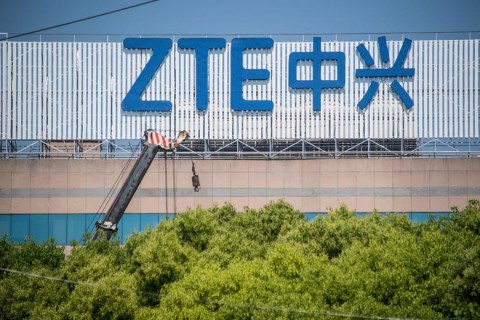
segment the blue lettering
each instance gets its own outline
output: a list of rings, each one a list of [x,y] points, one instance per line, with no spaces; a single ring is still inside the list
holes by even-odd
[[[388,68],[371,68],[374,64],[373,59],[369,52],[363,44],[357,45],[357,51],[365,63],[368,68],[364,69],[356,69],[355,73],[356,77],[375,78],[413,77],[415,73],[415,68],[404,68],[404,64],[412,44],[411,39],[405,39],[398,55],[392,67]],[[397,94],[404,105],[406,109],[410,109],[414,103],[410,96],[397,80],[393,80],[390,85],[391,89]],[[371,81],[369,87],[363,97],[358,104],[359,109],[363,110],[367,108],[378,90],[379,86],[379,82],[375,81]],[[390,63],[389,54],[386,39],[386,37],[378,37],[377,41],[380,52],[380,56],[383,63]]]
[[[172,103],[169,101],[145,101],[140,99],[147,86],[150,82],[157,70],[161,65],[168,54],[172,46],[172,40],[165,38],[127,38],[123,41],[125,49],[152,49],[152,55],[151,57],[123,100],[121,106],[124,111],[134,111],[136,112],[151,111],[170,112],[172,108]]]
[[[342,52],[325,52],[321,51],[321,38],[316,36],[313,40],[313,52],[292,52],[289,57],[289,86],[293,89],[312,89],[313,97],[313,111],[321,111],[321,90],[327,88],[343,88],[345,84],[345,54]],[[302,60],[312,61],[313,65],[313,80],[298,80],[296,73],[297,63]],[[337,65],[337,80],[321,80],[321,62],[327,60],[332,61],[336,61]]]
[[[288,82],[290,89],[311,89],[313,96],[313,111],[321,111],[321,95],[323,89],[339,89],[345,86],[346,69],[344,52],[324,52],[321,48],[321,37],[313,37],[313,48],[311,52],[291,52],[288,58]],[[380,85],[376,78],[391,79],[390,88],[399,98],[407,110],[411,109],[414,103],[410,96],[399,81],[391,78],[400,78],[413,77],[415,73],[415,68],[405,68],[404,65],[412,44],[411,40],[405,39],[399,52],[392,66],[387,44],[386,37],[378,37],[378,44],[381,63],[381,67],[375,67],[373,57],[363,43],[357,46],[357,52],[367,68],[357,68],[354,75],[358,78],[371,78],[368,89],[358,103],[359,110],[366,109],[376,94]],[[243,52],[250,49],[271,50],[274,45],[274,40],[270,38],[236,38],[231,41],[230,90],[230,103],[233,111],[272,111],[274,106],[273,102],[269,100],[246,100],[243,96],[243,86],[246,82],[256,80],[269,80],[271,73],[266,69],[248,69],[243,66]],[[142,96],[154,76],[168,55],[172,47],[172,40],[167,38],[125,38],[124,43],[124,49],[152,49],[152,55],[121,103],[123,111],[142,112],[148,111],[167,112],[172,111],[172,102],[167,100],[147,101],[142,100]],[[207,110],[209,93],[208,81],[209,71],[208,59],[210,50],[226,48],[226,42],[225,38],[181,38],[178,42],[178,49],[194,49],[196,60],[196,108],[201,111]],[[298,61],[312,61],[313,77],[309,80],[297,80],[297,73]],[[322,61],[334,61],[336,65],[337,80],[323,80],[321,74]]]
[[[273,102],[269,100],[245,100],[243,97],[243,82],[251,80],[268,80],[270,77],[270,72],[265,69],[245,69],[243,66],[243,51],[250,49],[272,49],[274,42],[272,38],[234,38],[231,43],[231,108],[236,111],[269,111],[273,110]]]
[[[208,38],[204,39],[198,38],[182,38],[178,40],[178,48],[187,49],[191,49],[195,50],[196,58],[196,106],[198,110],[203,111],[207,110],[208,102],[208,56],[209,50],[226,48],[226,40],[222,38]]]

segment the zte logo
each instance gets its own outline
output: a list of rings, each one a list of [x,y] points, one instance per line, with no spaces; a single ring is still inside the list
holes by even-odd
[[[321,50],[321,38],[317,37],[313,39],[313,50],[309,52],[291,52],[288,58],[288,82],[290,90],[303,89],[310,89],[313,95],[313,111],[321,111],[321,92],[325,89],[344,89],[346,72],[344,52],[325,52]],[[371,54],[363,44],[357,45],[357,52],[364,62],[365,68],[356,69],[355,77],[371,79],[368,89],[358,104],[360,110],[366,109],[375,96],[379,86],[378,79],[387,79],[391,81],[390,88],[396,93],[406,109],[410,109],[413,105],[413,101],[407,92],[396,79],[415,76],[415,68],[403,68],[412,44],[411,40],[405,38],[399,53],[391,67],[389,53],[385,37],[379,37],[378,42],[378,47],[383,68],[372,68],[374,61]],[[243,98],[243,84],[249,81],[261,80],[266,81],[270,80],[270,71],[266,69],[250,69],[243,66],[243,52],[250,49],[263,50],[272,50],[275,41],[270,38],[236,38],[231,41],[230,77],[231,107],[233,111],[272,111],[274,106],[273,102],[269,100],[247,100]],[[125,49],[151,49],[153,54],[121,103],[123,111],[143,112],[147,111],[170,112],[172,108],[172,103],[166,100],[146,101],[141,99],[142,94],[168,55],[172,47],[172,40],[167,38],[128,38],[123,41]],[[180,38],[178,42],[179,49],[189,49],[195,51],[196,65],[196,106],[198,110],[205,111],[208,106],[208,57],[210,50],[226,48],[226,40],[222,38]],[[305,80],[297,80],[297,66],[299,61],[310,61],[313,69],[313,79]],[[333,61],[336,65],[336,80],[326,80],[321,78],[321,66],[323,61]]]

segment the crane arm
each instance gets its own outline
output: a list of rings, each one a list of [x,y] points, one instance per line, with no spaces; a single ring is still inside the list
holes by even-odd
[[[111,238],[112,234],[116,232],[118,227],[118,224],[141,182],[153,160],[160,149],[167,151],[173,151],[184,139],[188,138],[188,133],[185,131],[181,131],[177,140],[173,142],[163,136],[152,130],[148,130],[145,132],[146,142],[143,147],[139,157],[120,190],[103,220],[97,222],[96,226],[97,228],[92,240],[96,240],[100,234],[99,230],[103,230],[104,233],[107,240]],[[155,141],[155,137],[160,138]]]
[[[158,145],[145,144],[142,149],[142,151],[133,168],[124,183],[120,191],[117,195],[110,208],[102,221],[97,223],[97,230],[93,238],[93,240],[97,239],[99,235],[99,229],[103,230],[108,241],[114,232],[116,232],[118,224],[136,191],[159,149]]]

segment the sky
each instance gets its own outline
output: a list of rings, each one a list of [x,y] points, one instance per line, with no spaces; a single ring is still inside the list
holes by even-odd
[[[144,6],[83,22],[43,32],[44,40],[49,34],[86,35],[161,35],[237,35],[319,34],[334,34],[355,33],[374,34],[431,32],[435,33],[450,32],[477,31],[477,38],[480,33],[480,0],[278,0],[160,0]],[[0,31],[11,35],[28,32],[144,2],[143,0],[0,0]],[[18,40],[31,40],[39,37],[20,37]]]

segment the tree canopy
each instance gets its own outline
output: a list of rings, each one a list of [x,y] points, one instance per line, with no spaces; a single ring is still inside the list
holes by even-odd
[[[38,244],[30,240],[22,244],[13,243],[6,237],[0,238],[0,313],[2,319],[335,319],[344,317],[415,318],[427,319],[458,318],[472,319],[480,317],[480,201],[471,200],[463,211],[455,210],[450,218],[415,224],[402,214],[381,215],[374,213],[362,218],[343,206],[309,222],[303,214],[284,201],[271,202],[259,210],[247,208],[239,212],[230,204],[206,209],[198,208],[179,213],[174,219],[163,221],[155,228],[131,235],[123,246],[117,241],[96,240],[73,246],[72,254],[64,257],[62,247],[57,246],[53,240]]]

